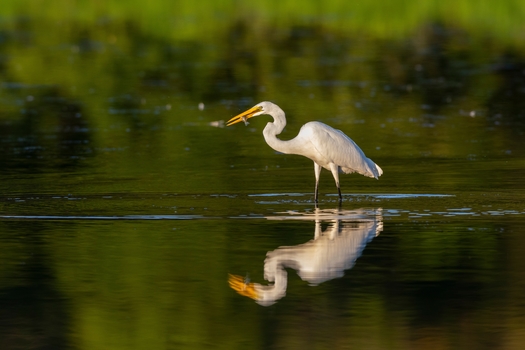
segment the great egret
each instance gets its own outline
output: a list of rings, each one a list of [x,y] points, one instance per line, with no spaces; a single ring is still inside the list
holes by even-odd
[[[354,141],[341,131],[317,121],[309,122],[302,126],[298,135],[289,141],[280,140],[276,136],[282,132],[286,125],[286,120],[284,111],[274,103],[265,101],[232,118],[227,123],[227,127],[243,121],[247,124],[247,119],[261,115],[270,115],[275,120],[267,124],[263,131],[264,138],[268,145],[278,152],[305,156],[314,161],[314,171],[316,179],[314,201],[318,203],[318,186],[321,167],[331,171],[337,187],[340,201],[342,201],[339,179],[339,171],[348,174],[356,172],[365,176],[377,179],[383,172],[381,168],[370,159],[366,157],[364,153]]]

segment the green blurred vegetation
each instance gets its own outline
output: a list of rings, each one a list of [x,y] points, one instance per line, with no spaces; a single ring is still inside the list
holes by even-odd
[[[525,6],[521,0],[509,0],[495,1],[487,0],[477,1],[473,0],[421,1],[412,0],[364,1],[351,2],[342,0],[316,1],[278,0],[258,0],[247,2],[230,0],[199,3],[189,0],[166,1],[112,0],[95,2],[87,0],[56,0],[51,3],[44,0],[4,0],[0,12],[0,16],[9,21],[20,15],[65,23],[81,23],[91,26],[95,26],[106,20],[115,21],[125,24],[131,18],[138,23],[145,32],[162,38],[198,40],[223,35],[232,21],[245,20],[254,26],[264,29],[270,27],[281,28],[296,24],[309,25],[322,23],[325,29],[365,34],[391,39],[404,37],[426,23],[434,21],[449,26],[462,28],[479,37],[492,36],[506,43],[513,43],[522,47],[524,27]]]

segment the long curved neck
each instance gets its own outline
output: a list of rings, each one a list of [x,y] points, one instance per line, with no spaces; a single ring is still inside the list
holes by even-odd
[[[273,117],[274,121],[267,124],[263,131],[263,133],[265,140],[270,147],[279,152],[287,154],[296,153],[296,150],[294,146],[294,139],[287,141],[280,140],[277,136],[282,132],[286,125],[286,120],[284,111],[279,108],[270,115]]]
[[[281,262],[280,256],[276,255],[277,256],[270,256],[265,260],[264,273],[265,279],[274,283],[266,286],[262,285],[259,285],[259,297],[258,304],[269,306],[286,295],[287,283],[287,272]]]

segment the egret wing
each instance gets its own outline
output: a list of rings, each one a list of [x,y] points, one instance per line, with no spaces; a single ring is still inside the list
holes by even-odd
[[[345,174],[356,172],[368,177],[377,178],[382,174],[381,168],[368,158],[356,143],[341,131],[319,122],[309,122],[303,126],[300,132],[303,137],[307,138],[316,151],[315,159],[307,155],[309,157],[325,168],[329,168],[329,164],[333,163],[339,167]]]

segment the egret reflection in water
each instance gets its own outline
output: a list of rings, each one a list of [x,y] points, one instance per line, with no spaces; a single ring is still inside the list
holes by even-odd
[[[292,213],[288,216],[267,217],[268,219],[279,220],[289,219],[306,220],[315,220],[314,238],[308,242],[294,246],[282,246],[267,253],[264,263],[264,278],[271,283],[264,285],[247,281],[241,276],[229,274],[229,286],[240,294],[251,298],[261,305],[268,306],[273,304],[286,295],[287,283],[287,268],[295,269],[301,279],[314,286],[332,279],[342,277],[347,269],[352,268],[355,262],[361,255],[366,245],[383,230],[382,213],[381,209],[361,209],[349,211],[341,210],[324,210],[316,209],[315,214],[306,214]],[[322,232],[321,225],[322,221],[330,221],[330,225]]]

